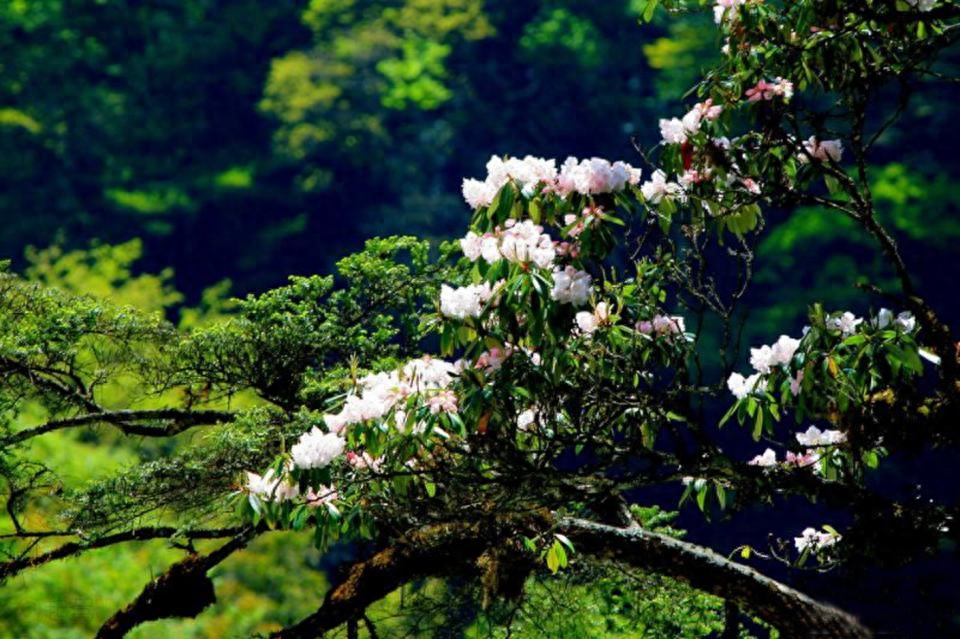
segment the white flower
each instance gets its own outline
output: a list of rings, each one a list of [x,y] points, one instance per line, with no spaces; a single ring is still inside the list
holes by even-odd
[[[763,454],[755,456],[753,459],[748,462],[748,465],[753,465],[763,467],[772,467],[777,465],[776,455],[773,449],[767,448]]]
[[[717,0],[714,10],[714,17],[717,24],[736,21],[738,17],[739,6],[744,4],[746,0]]]
[[[834,330],[840,330],[843,336],[849,336],[854,334],[858,325],[862,323],[862,318],[858,318],[848,311],[839,316],[831,318],[826,321],[827,327]]]
[[[683,121],[677,118],[671,119],[659,119],[659,126],[663,142],[669,144],[681,144],[687,140],[687,129]],[[699,117],[697,120],[697,126],[699,126]]]
[[[275,477],[272,469],[267,471],[262,477],[255,473],[247,472],[246,490],[250,493],[259,497],[272,501],[287,501],[296,498],[299,494],[298,487],[285,479]]]
[[[600,323],[594,313],[587,311],[581,311],[576,314],[575,319],[577,325],[581,332],[587,335],[591,334],[596,330]]]
[[[481,254],[481,240],[482,238],[472,231],[469,231],[466,236],[459,241],[462,249],[466,257],[472,262],[477,260]]]
[[[641,192],[645,200],[648,204],[655,205],[659,204],[664,198],[669,199],[676,197],[683,199],[683,190],[681,186],[674,182],[667,182],[665,173],[661,170],[658,170],[653,173],[650,180],[644,183],[641,187]]]
[[[841,444],[846,441],[846,435],[840,431],[836,430],[826,430],[822,431],[815,426],[811,426],[804,432],[795,434],[795,436],[799,444],[806,447],[814,447]]]
[[[759,348],[750,348],[750,363],[756,372],[763,374],[769,374],[771,369],[771,362],[773,355],[773,351],[770,346],[765,345]]]
[[[531,408],[524,411],[518,415],[516,422],[517,429],[526,433],[535,423],[537,412],[535,409]]]
[[[676,334],[685,332],[685,325],[684,318],[680,316],[673,316],[657,315],[652,320],[652,328],[653,332],[662,335]]]
[[[464,179],[462,185],[462,193],[465,200],[471,208],[475,210],[481,207],[489,206],[496,195],[498,189],[493,185],[474,179]]]
[[[310,431],[302,435],[296,444],[290,448],[291,457],[295,466],[299,468],[322,468],[327,466],[344,452],[345,440],[334,433],[324,433],[314,426]]]
[[[559,193],[564,196],[572,192],[576,192],[584,195],[615,192],[622,190],[628,184],[636,184],[639,180],[641,171],[623,162],[611,163],[607,160],[596,157],[579,161],[574,157],[568,157],[562,166],[556,180],[556,188]]]
[[[802,553],[808,549],[810,552],[815,553],[834,545],[841,539],[841,535],[836,535],[825,531],[821,532],[809,527],[802,531],[801,536],[794,538],[795,547],[798,553]]]
[[[567,303],[575,305],[581,305],[586,303],[590,296],[592,279],[590,275],[584,271],[579,271],[568,265],[564,270],[554,270],[552,274],[554,285],[551,291],[551,298],[562,303]]]
[[[482,311],[484,303],[491,297],[492,291],[489,283],[485,282],[483,284],[471,285],[455,289],[445,284],[441,286],[441,312],[444,316],[462,320],[468,317],[478,317]]]
[[[799,346],[800,340],[781,335],[777,342],[771,347],[770,358],[769,362],[771,366],[778,365],[789,365],[795,353]]]
[[[843,150],[842,142],[838,139],[833,140],[819,141],[815,136],[811,136],[803,145],[805,152],[800,154],[799,159],[802,162],[808,162],[811,158],[823,162],[830,161],[835,162],[839,162],[841,158]]]
[[[727,381],[728,388],[737,399],[743,399],[756,390],[762,391],[764,384],[760,373],[756,373],[746,378],[742,374],[734,372],[730,376]]]
[[[906,332],[913,332],[916,327],[916,319],[910,312],[904,311],[897,315],[896,321],[902,328]]]
[[[882,307],[873,323],[878,329],[883,329],[890,325],[893,319],[893,313],[888,309]]]

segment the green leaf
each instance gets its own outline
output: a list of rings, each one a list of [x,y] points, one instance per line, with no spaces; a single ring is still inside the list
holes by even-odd
[[[433,482],[426,481],[424,485],[427,495],[431,498],[435,497],[437,491],[436,484]]]
[[[546,562],[548,569],[555,574],[559,571],[560,563],[559,558],[556,550],[558,545],[553,545],[548,551],[546,555]]]
[[[571,553],[574,552],[574,546],[567,536],[559,533],[555,533],[554,535],[556,539],[568,549]]]

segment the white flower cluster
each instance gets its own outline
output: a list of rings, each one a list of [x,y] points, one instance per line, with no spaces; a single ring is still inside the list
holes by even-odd
[[[739,15],[739,6],[745,4],[746,0],[717,0],[714,10],[714,16],[716,24],[721,24],[725,22],[732,22],[736,21]]]
[[[487,301],[492,297],[494,290],[488,282],[457,288],[453,288],[445,284],[441,285],[440,304],[440,313],[446,317],[462,320],[468,317],[478,317]]]
[[[345,440],[336,433],[325,433],[314,426],[310,431],[301,435],[297,443],[292,446],[290,452],[294,467],[307,469],[314,468],[323,468],[329,465],[342,454],[345,448]]]
[[[309,487],[305,493],[301,494],[299,488],[288,479],[275,477],[273,471],[269,470],[265,475],[261,476],[255,473],[247,472],[246,491],[266,501],[284,502],[296,500],[302,496],[308,506],[314,507],[335,502],[339,497],[335,488],[331,486],[321,486],[316,489]]]
[[[796,434],[796,438],[799,444],[808,447],[819,447],[839,444],[846,441],[846,435],[840,431],[836,430],[826,430],[822,431],[815,426],[811,426],[804,432]]]
[[[841,539],[841,535],[826,531],[818,531],[811,527],[802,530],[801,537],[794,537],[794,544],[798,553],[802,553],[808,550],[815,554],[834,545]]]
[[[440,359],[425,356],[408,362],[400,371],[367,375],[360,380],[360,392],[348,396],[339,414],[325,414],[324,420],[332,432],[339,432],[348,425],[383,418],[401,402],[414,393],[421,393],[428,397],[447,388],[457,371],[455,365]]]
[[[830,161],[835,163],[839,162],[842,156],[843,148],[842,143],[840,139],[819,141],[815,136],[812,136],[802,144],[804,151],[799,154],[798,158],[801,163],[806,163],[813,159],[822,162]]]
[[[901,312],[895,318],[889,309],[881,308],[873,323],[878,329],[884,329],[891,326],[896,327],[907,333],[911,333],[916,329],[917,325],[915,317],[908,311]]]
[[[722,112],[723,106],[713,104],[712,99],[696,104],[683,118],[659,119],[659,125],[661,134],[664,144],[682,144],[690,137],[698,133],[704,120],[709,121],[716,120]]]
[[[568,157],[565,161],[557,178],[554,189],[559,194],[564,197],[572,193],[587,195],[618,192],[624,189],[627,184],[638,184],[641,174],[641,170],[623,162],[619,161],[612,163],[607,160],[596,157],[579,161],[574,157]]]
[[[505,159],[494,156],[486,163],[487,175],[486,180],[465,179],[462,184],[462,193],[469,206],[474,209],[490,205],[498,192],[509,181],[517,182],[524,197],[532,197],[540,184],[546,192],[554,192],[564,197],[572,193],[587,195],[620,191],[628,184],[638,184],[641,171],[623,162],[611,162],[601,158],[592,158],[581,161],[573,157],[568,157],[558,172],[555,160],[527,156],[521,159],[509,157]]]
[[[461,248],[468,259],[474,262],[481,257],[489,264],[502,259],[517,263],[532,262],[541,268],[551,268],[557,254],[554,241],[543,232],[544,228],[527,219],[519,223],[511,219],[506,222],[504,230],[499,228],[492,233],[486,233],[482,237],[471,231],[460,241]]]
[[[768,375],[776,367],[788,368],[799,346],[800,340],[783,335],[772,345],[765,345],[759,348],[751,348],[750,362],[756,372],[746,378],[740,373],[735,372],[730,375],[727,381],[727,387],[738,400],[743,399],[752,393],[761,393],[765,387],[764,375]],[[803,371],[801,370],[791,382],[791,389],[795,396],[799,391]]]
[[[808,467],[818,472],[821,468],[816,465],[823,457],[823,447],[834,446],[846,442],[846,436],[843,432],[836,430],[826,430],[822,431],[814,426],[810,426],[806,431],[796,434],[795,436],[799,444],[808,448],[805,452],[798,454],[791,451],[786,452],[784,463],[800,467]],[[767,448],[763,454],[755,456],[747,464],[766,468],[779,465],[774,449]]]
[[[591,291],[592,277],[584,271],[580,271],[571,266],[567,266],[563,269],[557,269],[552,272],[554,286],[551,291],[551,298],[562,303],[568,303],[578,306],[584,304],[588,301]]]
[[[609,308],[606,302],[598,302],[596,306],[592,312],[586,311],[578,312],[575,317],[575,321],[580,332],[585,335],[591,335],[598,327],[609,323],[610,319],[610,313]]]
[[[687,198],[681,185],[675,182],[667,182],[666,175],[663,171],[658,169],[653,174],[650,180],[644,183],[641,187],[641,193],[645,201],[651,205],[657,205],[665,199],[669,200],[678,199],[682,202]]]
[[[788,366],[792,359],[801,341],[782,334],[777,342],[771,346],[765,345],[759,348],[750,348],[750,362],[756,371],[762,374],[769,374],[774,366]]]
[[[494,346],[480,354],[474,363],[474,367],[487,373],[493,373],[500,369],[504,362],[514,354],[520,352],[527,356],[533,366],[540,366],[542,360],[540,354],[526,347],[517,347],[508,343],[502,347]]]
[[[826,319],[826,325],[828,329],[839,330],[844,337],[851,336],[856,332],[857,326],[863,322],[863,319],[857,317],[852,313],[848,311],[839,315]]]
[[[299,496],[299,488],[284,477],[275,477],[273,470],[268,470],[263,476],[247,471],[246,491],[268,501],[276,501],[280,502],[293,500]]]

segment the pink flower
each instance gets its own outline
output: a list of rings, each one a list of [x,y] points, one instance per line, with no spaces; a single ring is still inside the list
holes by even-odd
[[[761,80],[753,87],[746,90],[746,96],[749,102],[757,102],[767,100],[772,100],[776,94],[774,85]]]

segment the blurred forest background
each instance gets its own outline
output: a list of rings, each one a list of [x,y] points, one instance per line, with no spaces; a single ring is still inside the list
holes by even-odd
[[[460,195],[461,178],[481,176],[490,154],[602,157],[643,165],[634,145],[649,149],[659,141],[658,119],[684,113],[684,95],[719,52],[719,36],[709,14],[661,16],[651,25],[638,25],[643,0],[2,0],[0,11],[0,253],[31,278],[160,312],[187,328],[229,312],[228,298],[284,284],[288,275],[322,273],[372,235],[411,234],[442,240],[462,235],[470,214]],[[960,236],[956,179],[960,171],[960,128],[954,124],[960,87],[933,83],[891,87],[870,118],[903,107],[903,119],[883,134],[875,156],[875,193],[883,219],[895,232],[922,291],[941,301],[954,286],[956,246]],[[743,343],[768,343],[781,333],[798,334],[808,304],[820,299],[828,309],[866,310],[881,304],[855,292],[856,281],[894,290],[890,275],[866,238],[838,218],[812,209],[768,212]],[[160,544],[62,562],[7,583],[0,601],[0,637],[86,637],[178,554]],[[275,628],[313,610],[324,588],[323,559],[308,554],[309,540],[273,535],[219,569],[220,603],[195,623],[165,622],[164,636],[195,637],[242,636]],[[670,605],[633,599],[602,581],[591,593],[566,589],[568,612],[585,605],[603,618],[604,629],[566,628],[551,636],[698,636],[709,631],[718,603],[685,591],[656,590]],[[148,444],[92,435],[59,437],[45,454],[61,461],[62,472],[75,477],[157,455]],[[453,638],[483,631],[470,614],[444,623]],[[620,614],[646,619],[645,631],[616,629]],[[951,51],[940,62],[945,72],[958,73],[960,52]],[[953,325],[960,316],[960,298],[939,309]],[[688,627],[701,608],[707,624]],[[156,628],[145,626],[135,636],[158,636]],[[424,616],[452,614],[450,604]]]

